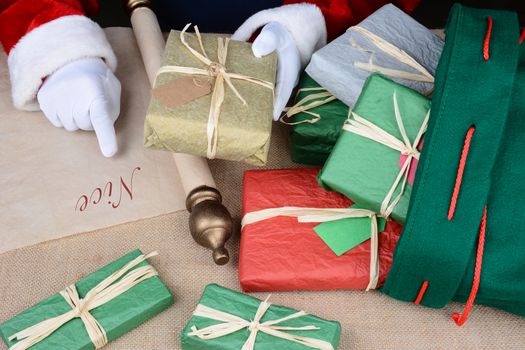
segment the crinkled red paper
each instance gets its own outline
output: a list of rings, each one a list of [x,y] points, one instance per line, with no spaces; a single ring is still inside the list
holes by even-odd
[[[308,290],[365,289],[369,282],[370,252],[370,239],[339,257],[321,240],[313,230],[317,223],[298,223],[297,218],[285,217],[277,217],[247,225],[242,229],[239,263],[239,280],[244,291],[248,292]],[[316,179],[319,169],[301,169],[280,170],[253,170],[245,172],[243,188],[243,214],[269,208],[292,206],[323,208],[346,208],[353,204],[349,199],[337,193],[326,191],[318,186]],[[393,221],[389,221],[384,232],[379,234],[380,274],[379,285],[383,284],[390,269],[394,252],[402,227]]]

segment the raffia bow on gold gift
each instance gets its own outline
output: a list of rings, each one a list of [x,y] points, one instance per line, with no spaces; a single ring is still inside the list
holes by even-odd
[[[207,126],[207,157],[211,159],[215,158],[217,151],[218,136],[217,133],[221,106],[224,100],[224,82],[228,85],[239,99],[246,105],[248,104],[232,83],[233,79],[241,80],[257,84],[264,87],[274,90],[274,85],[270,82],[251,77],[247,75],[228,72],[225,66],[230,39],[221,37],[217,38],[218,43],[217,58],[218,61],[212,61],[206,53],[198,27],[194,26],[196,36],[202,53],[198,52],[187,43],[185,36],[187,30],[192,23],[188,23],[180,33],[180,40],[190,53],[194,56],[206,66],[205,68],[186,67],[170,65],[161,67],[157,73],[156,78],[163,73],[180,73],[192,75],[202,75],[215,78],[215,83],[212,94]]]
[[[219,338],[236,332],[246,328],[250,334],[240,350],[256,350],[256,338],[258,332],[262,332],[272,336],[298,343],[311,348],[321,350],[334,350],[333,346],[329,343],[323,340],[291,334],[283,331],[302,331],[319,330],[319,328],[312,325],[300,327],[283,326],[279,326],[280,323],[307,315],[304,311],[300,311],[280,319],[261,322],[260,321],[272,304],[268,302],[269,296],[266,300],[261,302],[255,315],[253,320],[249,321],[237,316],[200,304],[199,303],[193,315],[201,317],[224,322],[199,329],[194,326],[191,327],[192,331],[188,335],[197,337],[204,340]]]
[[[96,350],[108,344],[108,339],[105,331],[100,324],[90,313],[90,311],[110,301],[142,282],[150,278],[158,275],[157,271],[150,265],[143,266],[135,268],[140,263],[153,256],[157,255],[156,251],[146,255],[141,255],[128,263],[123,267],[106,278],[88,292],[82,300],[79,296],[76,287],[72,285],[68,287],[60,293],[72,309],[64,314],[50,318],[14,334],[9,337],[9,341],[20,340],[9,349],[12,350],[25,350],[37,344],[52,334],[62,326],[76,318],[80,318],[84,324],[88,334]]]

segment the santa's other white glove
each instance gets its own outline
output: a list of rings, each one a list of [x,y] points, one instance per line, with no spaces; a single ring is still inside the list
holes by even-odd
[[[276,51],[278,56],[278,70],[277,74],[275,100],[273,117],[277,121],[287,103],[294,88],[298,83],[300,71],[309,61],[313,52],[326,44],[326,27],[323,15],[318,7],[312,4],[298,4],[286,5],[258,12],[245,21],[231,37],[235,40],[246,41],[261,27],[261,32],[254,41],[252,48],[254,55],[260,57]]]
[[[256,57],[262,57],[276,51],[278,56],[278,67],[276,81],[275,99],[273,115],[274,120],[278,120],[289,99],[294,88],[297,85],[301,68],[300,54],[291,35],[284,26],[277,22],[271,22],[264,26],[261,32],[255,40],[252,46],[252,51]],[[235,35],[231,38],[236,40]]]
[[[68,63],[46,78],[37,95],[37,99],[42,110],[49,121],[56,127],[62,127],[69,131],[82,130],[94,130],[96,134],[102,154],[107,157],[113,156],[118,150],[114,124],[120,113],[120,102],[121,86],[118,80],[101,58],[85,58]]]

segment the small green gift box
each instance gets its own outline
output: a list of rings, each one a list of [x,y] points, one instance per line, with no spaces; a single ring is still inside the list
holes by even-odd
[[[312,165],[322,165],[324,164],[337,140],[344,122],[347,118],[349,109],[344,103],[334,97],[312,79],[308,74],[304,73],[300,81],[298,93],[295,99],[295,105],[289,109],[283,120],[287,124],[292,125],[291,130],[291,147],[292,160],[297,163]]]
[[[272,305],[267,301],[262,301],[252,297],[211,283],[206,288],[196,309],[191,319],[181,334],[181,341],[183,350],[201,350],[205,349],[224,350],[238,350],[242,349],[257,350],[306,350],[310,349],[331,350],[337,349],[339,344],[341,327],[337,321],[329,321],[287,307]]]
[[[341,134],[331,154],[319,175],[318,180],[323,187],[344,194],[360,206],[378,213],[385,217],[390,217],[404,225],[411,193],[411,185],[417,166],[423,134],[426,130],[431,102],[416,91],[396,83],[378,74],[372,74],[367,80],[356,104],[344,126]]]
[[[254,56],[249,43],[230,40],[215,34],[186,33],[188,26],[182,31],[172,31],[168,37],[162,66],[158,72],[152,92],[152,96],[146,118],[144,134],[146,147],[215,158],[246,162],[255,165],[262,165],[266,164],[270,141],[277,60],[275,53],[259,58]]]
[[[80,280],[73,285],[33,306],[0,325],[0,334],[10,349],[19,350],[30,348],[35,350],[44,349],[90,350],[98,348],[128,332],[172,305],[173,297],[152,266],[147,262],[147,258],[156,254],[143,255],[140,250],[135,250]]]

